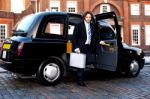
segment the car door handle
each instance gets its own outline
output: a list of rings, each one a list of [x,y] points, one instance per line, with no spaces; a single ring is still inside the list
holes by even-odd
[[[110,46],[114,44],[112,43],[105,43],[107,42],[100,41],[99,44],[105,46]]]

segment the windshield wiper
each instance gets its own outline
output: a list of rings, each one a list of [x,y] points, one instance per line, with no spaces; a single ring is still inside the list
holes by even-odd
[[[26,36],[27,34],[28,33],[23,30],[19,30],[21,29],[17,30],[13,30],[13,34],[11,35],[16,36]]]
[[[22,32],[26,32],[23,30],[19,29],[17,30],[13,30],[13,32],[20,32],[18,33]]]

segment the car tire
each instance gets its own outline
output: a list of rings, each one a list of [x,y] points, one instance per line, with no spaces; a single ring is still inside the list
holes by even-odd
[[[127,77],[137,77],[139,75],[140,71],[141,70],[140,65],[137,60],[132,60],[127,67],[127,69],[125,73]]]
[[[63,62],[61,61],[62,60],[56,57],[52,57],[54,58],[50,58],[44,61],[40,66],[37,72],[36,76],[38,80],[39,80],[41,84],[46,85],[55,85],[59,83],[62,79],[64,74]]]

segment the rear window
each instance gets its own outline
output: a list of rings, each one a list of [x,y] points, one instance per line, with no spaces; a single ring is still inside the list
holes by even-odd
[[[16,25],[13,31],[14,31],[15,35],[16,34],[19,33],[17,34],[22,33],[27,33],[27,32],[31,26],[35,18],[34,14],[30,15],[29,15],[22,18]]]
[[[44,27],[43,25],[44,28],[42,30],[42,36],[39,37],[42,38],[40,37],[48,38],[56,39],[60,39],[64,38],[65,25],[66,17],[61,16],[63,17],[55,16],[48,16],[44,18],[47,20],[44,20]]]
[[[51,18],[50,18],[47,23],[46,26],[45,30],[44,31],[45,34],[51,35],[55,34],[53,35],[63,35],[64,25],[64,19],[58,18],[59,19]]]

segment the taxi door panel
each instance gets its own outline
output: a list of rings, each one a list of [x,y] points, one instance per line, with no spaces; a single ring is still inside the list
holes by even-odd
[[[96,57],[97,67],[100,69],[102,69],[106,70],[115,71],[117,66],[118,56],[118,52],[117,37],[116,28],[115,26],[114,15],[101,14],[103,15],[98,15],[96,16],[97,34],[96,33],[97,37],[96,53]]]
[[[96,57],[97,61],[96,59],[98,66],[99,69],[103,69],[107,70],[114,71],[116,70],[117,62],[117,46],[116,48],[117,44],[116,40],[104,40],[104,42],[105,42],[109,45],[100,45],[102,44],[97,45],[97,56]]]

